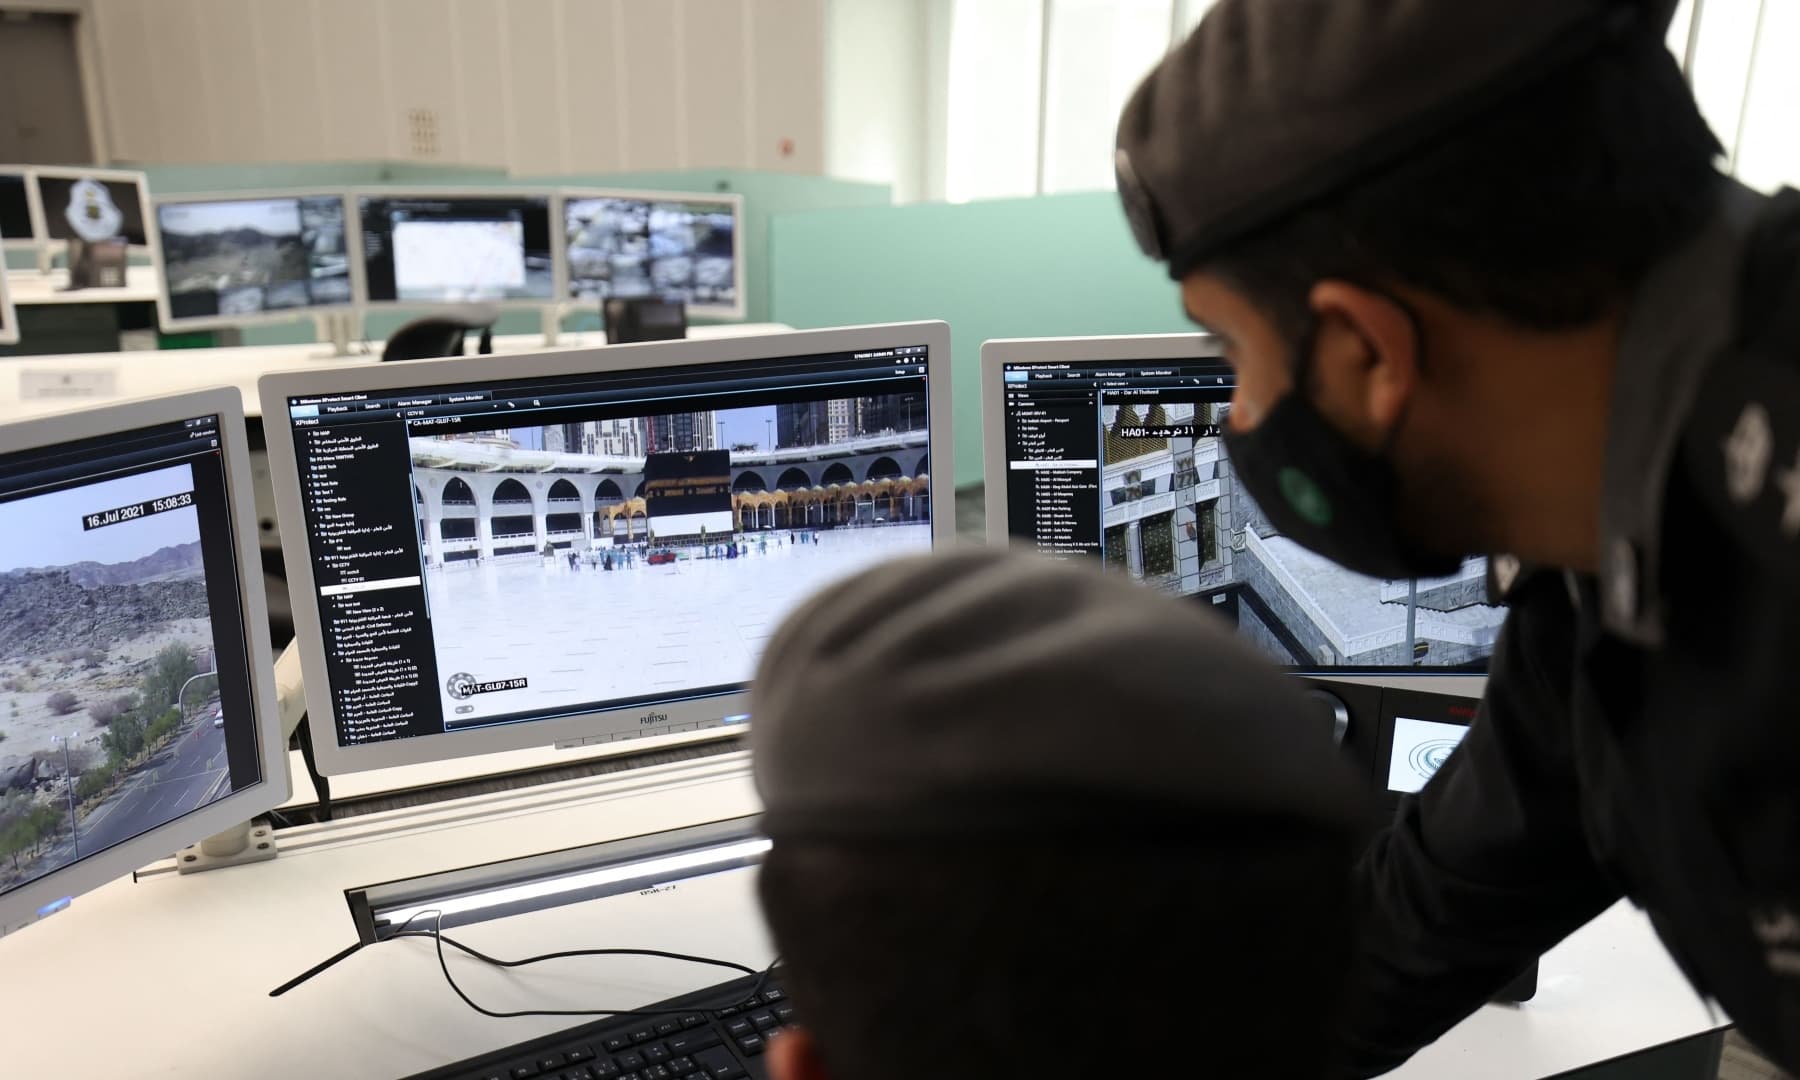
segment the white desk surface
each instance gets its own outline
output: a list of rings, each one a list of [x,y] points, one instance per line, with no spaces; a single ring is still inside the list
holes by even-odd
[[[113,401],[228,385],[239,388],[247,415],[261,415],[256,381],[264,374],[298,368],[314,369],[332,365],[357,365],[380,362],[381,342],[374,342],[371,354],[332,358],[329,343],[13,357],[0,360],[0,419],[18,419],[88,407]],[[106,398],[54,398],[23,401],[20,396],[21,371],[58,372],[115,371],[117,394]],[[540,333],[495,336],[495,355],[517,354],[604,347],[603,332],[560,333],[557,346],[546,347]],[[733,323],[690,327],[689,337],[698,340],[785,332],[792,327],[771,323]]]
[[[69,274],[66,269],[56,269],[45,275],[35,272],[10,272],[7,276],[7,288],[15,306],[75,304],[155,302],[158,296],[155,267],[146,265],[127,266],[126,286],[118,288],[96,288],[68,291]]]
[[[401,1076],[581,1022],[572,1018],[489,1019],[470,1012],[445,986],[428,942],[409,940],[369,948],[278,1000],[267,991],[354,940],[344,889],[421,873],[742,815],[759,809],[742,753],[286,830],[275,861],[181,878],[159,863],[137,881],[122,879],[74,901],[65,911],[0,941],[0,1012],[10,1033],[1,1050],[7,1076],[253,1076],[263,1080]],[[1521,1008],[1486,1007],[1393,1076],[1517,1079],[1553,1075],[1720,1028],[1671,964],[1639,912],[1621,904],[1545,955],[1538,998]],[[625,895],[461,928],[457,937],[504,957],[582,946],[647,946],[766,964],[771,950],[754,901],[752,870],[679,883],[673,890]],[[453,972],[489,1008],[632,1007],[716,982],[730,974],[659,961],[590,958],[507,976],[454,956]]]

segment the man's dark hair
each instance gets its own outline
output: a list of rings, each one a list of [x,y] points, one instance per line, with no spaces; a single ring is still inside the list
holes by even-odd
[[[1641,32],[1609,44],[1408,155],[1396,165],[1228,246],[1201,266],[1241,289],[1296,342],[1311,324],[1307,296],[1316,282],[1333,277],[1375,289],[1404,285],[1429,292],[1463,309],[1546,331],[1590,323],[1629,295],[1653,263],[1697,232],[1721,189],[1715,159],[1721,150],[1663,42]]]
[[[777,841],[761,870],[760,891],[801,1022],[813,1034],[832,1080],[896,1080],[925,1076],[946,1080],[1039,1075],[1328,1075],[1327,1036],[1337,1016],[1350,949],[1347,889],[1352,842],[1316,827],[1263,820],[1200,822],[1177,836],[1163,822],[1155,840],[1096,833],[1041,839],[966,837],[859,844]]]

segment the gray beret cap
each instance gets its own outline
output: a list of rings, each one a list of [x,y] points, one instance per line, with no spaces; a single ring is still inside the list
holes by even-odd
[[[1609,40],[1644,32],[1662,40],[1678,0],[1219,0],[1192,35],[1158,64],[1128,102],[1118,128],[1116,162],[1120,193],[1137,239],[1149,256],[1169,261],[1171,276],[1179,278],[1226,244],[1375,171]]]
[[[1201,820],[1272,818],[1347,834],[1362,826],[1367,798],[1296,679],[1278,670],[1197,603],[1164,597],[1122,577],[1034,556],[972,549],[890,563],[824,590],[789,617],[765,650],[752,689],[754,771],[769,836],[843,839],[997,832],[1050,834],[1087,825],[1113,829],[1172,825],[1190,834]]]

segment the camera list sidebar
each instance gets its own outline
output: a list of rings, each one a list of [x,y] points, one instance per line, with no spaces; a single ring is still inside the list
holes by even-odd
[[[339,743],[346,745],[443,731],[435,664],[411,493],[379,490],[375,478],[409,475],[410,459],[403,426],[392,424],[392,411],[373,412],[368,401],[324,401],[297,406],[293,420],[303,502],[314,547],[313,570]]]
[[[1005,372],[1006,418],[1005,442],[1009,531],[1015,537],[1034,541],[1039,552],[1055,556],[1099,556],[1101,548],[1100,465],[1100,433],[1094,419],[1094,393],[1084,373],[1035,368]],[[1068,380],[1072,374],[1082,379],[1079,383]]]

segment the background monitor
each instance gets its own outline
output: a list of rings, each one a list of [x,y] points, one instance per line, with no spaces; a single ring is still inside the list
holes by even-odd
[[[166,197],[155,200],[159,323],[166,330],[287,321],[318,311],[345,309],[354,305],[349,238],[348,196],[342,193],[270,192]]]
[[[52,245],[62,245],[73,239],[96,242],[123,238],[132,248],[147,249],[149,245],[149,198],[147,178],[141,172],[65,167],[32,166],[30,170],[32,197],[39,224],[38,235]]]
[[[240,394],[228,387],[0,426],[0,638],[0,904],[0,930],[19,925],[73,896],[274,807],[288,796],[285,746],[279,727],[252,503],[252,484]]]
[[[36,248],[38,240],[32,217],[27,170],[23,168],[0,167],[0,247],[12,249]]]
[[[1096,559],[1163,592],[1191,597],[1231,620],[1244,636],[1283,665],[1307,673],[1484,672],[1505,611],[1486,603],[1486,560],[1472,559],[1448,579],[1380,580],[1352,573],[1298,545],[1271,526],[1236,477],[1219,437],[1235,382],[1214,341],[1201,334],[1142,337],[990,341],[982,347],[988,534],[992,541],[1025,543],[1047,553]]]
[[[16,344],[20,339],[20,331],[17,314],[8,289],[4,267],[0,267],[0,345]]]
[[[372,304],[427,306],[467,303],[495,303],[513,306],[547,306],[558,302],[555,241],[551,221],[551,195],[526,191],[389,191],[357,193],[362,269],[366,300]]]
[[[567,191],[561,194],[569,298],[590,303],[616,298],[649,298],[684,302],[691,314],[719,318],[743,318],[745,311],[742,250],[742,196],[644,192]]]
[[[948,328],[938,322],[510,356],[502,369],[479,357],[274,374],[260,380],[273,480],[293,595],[298,639],[320,770],[343,772],[556,743],[589,743],[728,727],[746,718],[746,685],[764,644],[787,612],[823,585],[877,562],[951,542],[955,527],[949,498],[937,513],[929,462],[951,454]]]

